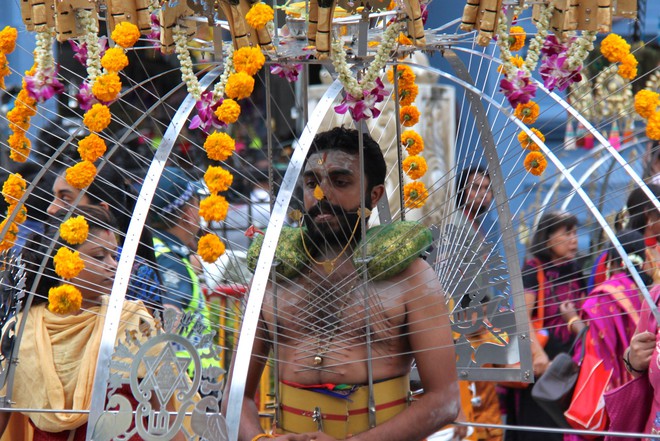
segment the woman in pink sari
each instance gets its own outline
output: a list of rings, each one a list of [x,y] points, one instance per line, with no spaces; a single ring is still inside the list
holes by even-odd
[[[589,326],[585,341],[587,346],[586,350],[596,354],[603,360],[604,367],[613,373],[606,390],[616,388],[632,378],[620,362],[637,326],[642,300],[638,288],[616,250],[613,246],[607,251],[606,280],[595,287],[583,304],[580,312],[576,311],[575,305],[570,302],[561,305],[560,309],[570,332],[577,333],[587,325]],[[649,285],[650,279],[643,271],[645,251],[644,237],[636,231],[624,230],[617,235],[617,239],[622,245],[629,259],[635,266],[645,282]],[[584,439],[577,436],[565,436],[565,440]],[[575,351],[576,357],[580,356],[581,351],[579,347]]]

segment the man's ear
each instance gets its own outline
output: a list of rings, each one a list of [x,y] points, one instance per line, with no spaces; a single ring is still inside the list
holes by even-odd
[[[382,184],[373,187],[371,191],[371,206],[374,207],[376,206],[378,202],[384,194],[385,192],[385,186]]]
[[[100,201],[98,205],[102,208],[108,212],[110,212],[110,207],[108,203],[103,201]]]

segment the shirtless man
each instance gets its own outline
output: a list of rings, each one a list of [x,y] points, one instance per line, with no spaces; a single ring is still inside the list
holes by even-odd
[[[385,281],[359,274],[352,254],[361,252],[356,246],[360,239],[361,187],[357,131],[336,128],[317,135],[308,155],[303,176],[305,214],[302,223],[307,228],[302,242],[307,265],[295,275],[287,279],[278,276],[277,286],[268,286],[259,330],[254,345],[244,398],[239,440],[249,441],[272,436],[263,433],[254,399],[261,375],[272,344],[272,336],[277,332],[280,401],[275,431],[278,440],[323,441],[337,439],[410,441],[423,439],[454,420],[458,412],[459,402],[453,343],[444,295],[434,271],[423,259],[414,257],[409,265]],[[365,207],[372,208],[383,195],[386,166],[378,144],[366,134],[364,139]],[[424,387],[424,394],[410,403],[408,376],[414,358]],[[368,359],[371,363],[376,426],[370,428],[368,407]],[[367,344],[367,326],[371,329],[371,344]],[[277,312],[273,300],[274,292],[277,297]],[[401,245],[411,238],[401,237]]]

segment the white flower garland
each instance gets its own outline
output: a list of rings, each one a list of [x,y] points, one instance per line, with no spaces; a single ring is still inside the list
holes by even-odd
[[[87,76],[90,88],[94,83],[97,77],[102,74],[99,39],[98,36],[99,31],[98,22],[93,16],[92,11],[83,9],[78,9],[76,13],[81,26],[84,30],[84,34],[81,40],[86,46],[87,54],[86,64]]]
[[[202,90],[197,77],[194,73],[192,60],[187,46],[188,38],[186,33],[178,25],[174,27],[173,37],[175,44],[175,51],[181,66],[182,78],[186,85],[188,93],[194,97],[197,102],[201,99]],[[224,90],[228,79],[231,74],[235,72],[233,61],[233,48],[230,44],[225,56],[223,72],[218,83],[213,87],[213,100],[216,101],[220,99],[224,96]]]
[[[551,0],[548,4],[542,7],[537,24],[537,32],[533,39],[530,41],[526,57],[521,69],[528,75],[535,70],[539,60],[543,43],[547,36],[550,25],[550,21],[555,4],[555,0]],[[497,26],[497,44],[500,50],[504,71],[509,79],[513,78],[516,74],[518,68],[511,63],[512,55],[509,46],[509,30],[507,20],[505,14],[501,14]],[[513,12],[513,16],[518,16],[523,9],[518,5]]]
[[[355,98],[362,98],[364,90],[372,90],[375,86],[375,80],[390,59],[390,54],[393,49],[402,25],[401,21],[390,24],[383,35],[383,39],[376,53],[374,60],[369,66],[361,80],[359,82],[354,76],[347,63],[347,57],[342,39],[338,38],[333,40],[331,58],[335,69],[338,74],[338,78],[348,93]]]
[[[37,66],[35,78],[42,80],[42,72],[54,68],[55,65],[52,51],[54,28],[49,28],[46,30],[37,32],[36,38],[35,59]]]
[[[594,49],[594,41],[596,40],[597,32],[595,31],[583,31],[581,35],[577,39],[569,48],[567,52],[567,61],[566,61],[568,70],[574,70],[583,65],[590,52]]]

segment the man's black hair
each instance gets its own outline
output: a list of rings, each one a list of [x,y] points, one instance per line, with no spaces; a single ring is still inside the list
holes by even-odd
[[[474,175],[479,174],[489,179],[490,177],[486,168],[480,165],[476,165],[465,168],[460,173],[456,182],[456,208],[461,208],[465,203],[465,199],[466,189],[467,183],[470,177]]]
[[[313,140],[308,153],[307,158],[309,158],[312,154],[328,150],[337,150],[358,156],[359,154],[359,132],[354,129],[349,129],[342,126],[334,128],[325,132],[318,133]],[[384,184],[386,173],[386,165],[384,157],[379,145],[367,132],[362,135],[363,145],[364,167],[367,189],[370,190],[375,186]]]

